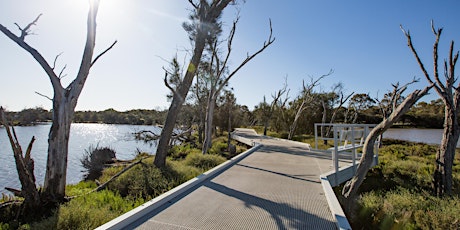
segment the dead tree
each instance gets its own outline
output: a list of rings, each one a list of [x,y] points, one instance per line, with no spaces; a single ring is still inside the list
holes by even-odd
[[[289,91],[287,88],[287,77],[286,77],[282,88],[271,95],[273,100],[272,101],[268,106],[264,95],[263,102],[261,103],[262,119],[262,120],[264,127],[263,135],[266,136],[269,123],[273,116],[276,110],[279,109],[282,113],[282,110],[285,106],[289,98]],[[284,99],[282,98],[285,93],[286,95]]]
[[[346,183],[342,191],[342,195],[347,199],[347,203],[346,205],[350,211],[353,206],[358,190],[371,166],[374,159],[374,149],[375,143],[379,136],[392,126],[396,122],[422,97],[428,93],[432,86],[432,85],[426,87],[422,90],[415,90],[410,94],[399,104],[398,102],[402,95],[409,85],[417,81],[414,79],[413,81],[401,87],[397,84],[393,85],[393,90],[390,94],[392,99],[391,102],[391,112],[388,117],[384,117],[382,121],[375,128],[374,127],[366,138],[363,148],[363,153],[358,167],[352,179]]]
[[[20,196],[24,197],[23,208],[24,206],[23,213],[25,215],[30,215],[34,213],[34,211],[40,208],[42,203],[41,201],[40,194],[37,188],[35,183],[34,166],[34,162],[31,156],[31,152],[35,137],[32,138],[24,155],[22,148],[17,138],[14,128],[9,126],[8,122],[6,119],[3,108],[0,106],[0,123],[4,126],[13,151],[16,167],[21,185]]]
[[[320,80],[332,74],[334,70],[330,70],[327,74],[321,76],[317,79],[315,81],[312,77],[311,82],[311,83],[306,85],[304,81],[303,83],[303,87],[302,92],[299,98],[301,102],[299,106],[296,110],[297,110],[295,115],[294,120],[289,129],[289,133],[288,138],[290,141],[294,136],[298,121],[300,117],[309,104],[313,101],[313,92],[314,88],[318,85]]]
[[[334,88],[332,93],[336,95],[337,95],[337,99],[333,99],[333,104],[337,104],[337,107],[335,107],[332,113],[329,123],[334,123],[336,118],[339,111],[346,102],[353,96],[354,92],[351,93],[345,96],[343,90],[343,85],[339,82]],[[322,124],[326,123],[327,115],[326,117],[327,108],[327,104],[325,100],[327,100],[327,98],[325,98],[322,102],[323,109],[323,113]],[[325,128],[325,126],[323,126],[321,130],[321,136],[328,137],[332,131],[332,127],[329,127],[324,136],[324,132],[323,127]],[[324,144],[326,145],[328,140],[324,140]]]
[[[228,63],[232,50],[232,44],[236,29],[238,18],[234,22],[227,41],[227,54],[222,62],[219,56],[218,42],[218,38],[209,44],[210,48],[211,56],[208,73],[211,81],[206,111],[205,124],[205,133],[202,152],[205,154],[211,146],[212,140],[213,117],[217,99],[221,92],[228,83],[231,78],[243,67],[254,58],[261,53],[274,42],[275,38],[272,35],[272,26],[270,20],[270,31],[268,39],[264,42],[262,47],[251,55],[248,54],[246,58],[232,71],[227,76],[226,74],[228,67]]]
[[[52,99],[53,103],[53,118],[48,141],[49,145],[48,148],[47,165],[43,191],[42,196],[46,197],[52,202],[58,202],[64,199],[65,193],[67,165],[69,136],[70,128],[78,98],[82,90],[91,68],[99,58],[114,46],[116,41],[107,49],[93,59],[96,35],[96,18],[99,4],[99,0],[91,0],[87,21],[87,35],[86,42],[80,67],[76,77],[65,89],[61,84],[62,70],[58,75],[55,71],[55,65],[51,66],[41,54],[24,40],[30,33],[30,28],[36,24],[41,15],[40,15],[32,22],[23,28],[16,24],[20,31],[19,37],[0,24],[0,31],[17,44],[33,56],[33,58],[37,61],[47,74],[53,87],[54,95]]]
[[[432,20],[431,25],[432,32],[435,36],[435,41],[433,47],[433,75],[434,79],[429,75],[422,62],[413,45],[410,33],[401,27],[407,39],[408,45],[415,57],[427,81],[434,86],[437,93],[441,98],[444,104],[444,127],[442,139],[439,149],[436,155],[435,171],[433,177],[433,189],[435,194],[439,196],[445,195],[452,195],[452,170],[456,147],[460,134],[460,129],[458,121],[458,115],[460,107],[460,83],[456,84],[457,80],[455,73],[455,68],[459,55],[458,51],[454,53],[454,41],[450,42],[449,57],[444,62],[444,74],[445,82],[443,83],[440,78],[438,68],[438,47],[441,34],[443,29],[441,28],[436,29]]]
[[[212,37],[214,32],[213,30],[217,24],[222,12],[227,5],[234,0],[215,0],[210,3],[206,0],[200,0],[197,3],[192,0],[189,1],[193,8],[192,16],[192,23],[186,26],[188,27],[190,40],[194,43],[193,53],[185,75],[176,89],[169,87],[173,92],[173,98],[162,130],[157,149],[154,164],[158,167],[164,167],[171,137],[175,126],[176,120],[191,86],[196,73],[197,68],[199,67],[202,55],[207,41]]]

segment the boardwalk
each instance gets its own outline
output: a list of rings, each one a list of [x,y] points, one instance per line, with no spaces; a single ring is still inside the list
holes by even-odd
[[[216,176],[205,181],[158,209],[139,219],[125,229],[336,229],[336,227],[319,179],[320,174],[331,170],[332,164],[329,155],[309,151],[306,145],[256,135],[252,130],[239,129],[236,133],[264,145],[256,151]]]

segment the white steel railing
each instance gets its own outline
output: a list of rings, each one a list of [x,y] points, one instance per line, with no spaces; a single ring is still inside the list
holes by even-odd
[[[315,149],[321,151],[326,151],[332,153],[332,161],[334,169],[335,174],[335,184],[339,184],[342,180],[346,179],[344,178],[339,181],[337,173],[339,172],[339,153],[344,152],[350,152],[352,161],[351,165],[352,173],[353,175],[356,171],[357,149],[363,147],[366,138],[372,129],[372,128],[376,126],[375,124],[350,124],[328,123],[314,123],[315,143]],[[325,150],[318,149],[318,140],[327,140],[333,141],[334,147],[329,148]],[[376,142],[376,147],[374,152],[374,156],[377,161],[378,157],[378,146],[380,141],[379,138]],[[325,129],[333,130],[326,133],[332,133],[332,135],[326,136],[322,136],[326,134]],[[374,164],[378,164],[375,161]]]

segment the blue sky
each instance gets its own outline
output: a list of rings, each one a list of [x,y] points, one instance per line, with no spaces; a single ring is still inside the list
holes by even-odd
[[[409,89],[426,87],[426,82],[413,56],[399,27],[400,23],[412,33],[414,44],[428,69],[432,72],[432,48],[434,37],[430,29],[430,20],[434,19],[435,25],[444,27],[440,45],[440,61],[445,59],[450,40],[460,41],[459,19],[460,1],[432,1],[424,0],[414,1],[321,1],[299,0],[280,1],[270,0],[248,0],[240,8],[240,20],[235,37],[233,54],[230,65],[235,66],[249,53],[259,49],[269,32],[268,20],[272,19],[275,43],[241,70],[230,82],[239,103],[247,105],[251,109],[262,100],[264,95],[268,97],[282,86],[287,75],[291,98],[299,92],[302,82],[334,70],[334,74],[321,81],[321,90],[329,90],[336,82],[342,82],[347,92],[368,93],[373,97],[381,96],[396,82],[408,82],[414,77],[420,77],[420,82]],[[187,0],[102,0],[99,10],[96,49],[100,53],[116,39],[119,43],[98,61],[92,69],[77,106],[77,110],[101,110],[112,108],[122,111],[132,109],[166,109],[169,105],[166,99],[167,90],[162,81],[164,74],[162,67],[167,65],[166,59],[170,59],[177,53],[182,60],[190,46],[187,36],[180,25],[187,19],[189,5]],[[0,23],[16,33],[15,21],[24,27],[39,14],[44,13],[33,30],[35,34],[25,39],[51,63],[57,55],[62,52],[57,64],[58,71],[66,64],[66,76],[62,81],[65,86],[73,79],[77,72],[85,40],[87,7],[87,0],[2,0],[0,11]],[[0,87],[0,105],[14,111],[37,106],[51,109],[51,101],[34,93],[36,91],[52,97],[52,88],[48,78],[42,69],[28,53],[0,33]],[[229,7],[225,12],[223,19],[227,30],[235,15],[235,8]],[[438,97],[433,90],[424,100],[429,101]]]

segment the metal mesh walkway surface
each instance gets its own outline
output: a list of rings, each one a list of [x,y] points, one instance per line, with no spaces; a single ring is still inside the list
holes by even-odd
[[[216,176],[207,180],[166,204],[131,224],[125,229],[284,229],[336,229],[319,179],[319,175],[328,170],[331,166],[330,156],[310,153],[305,145],[259,136],[247,130],[238,130],[238,134],[263,144],[264,146]]]

